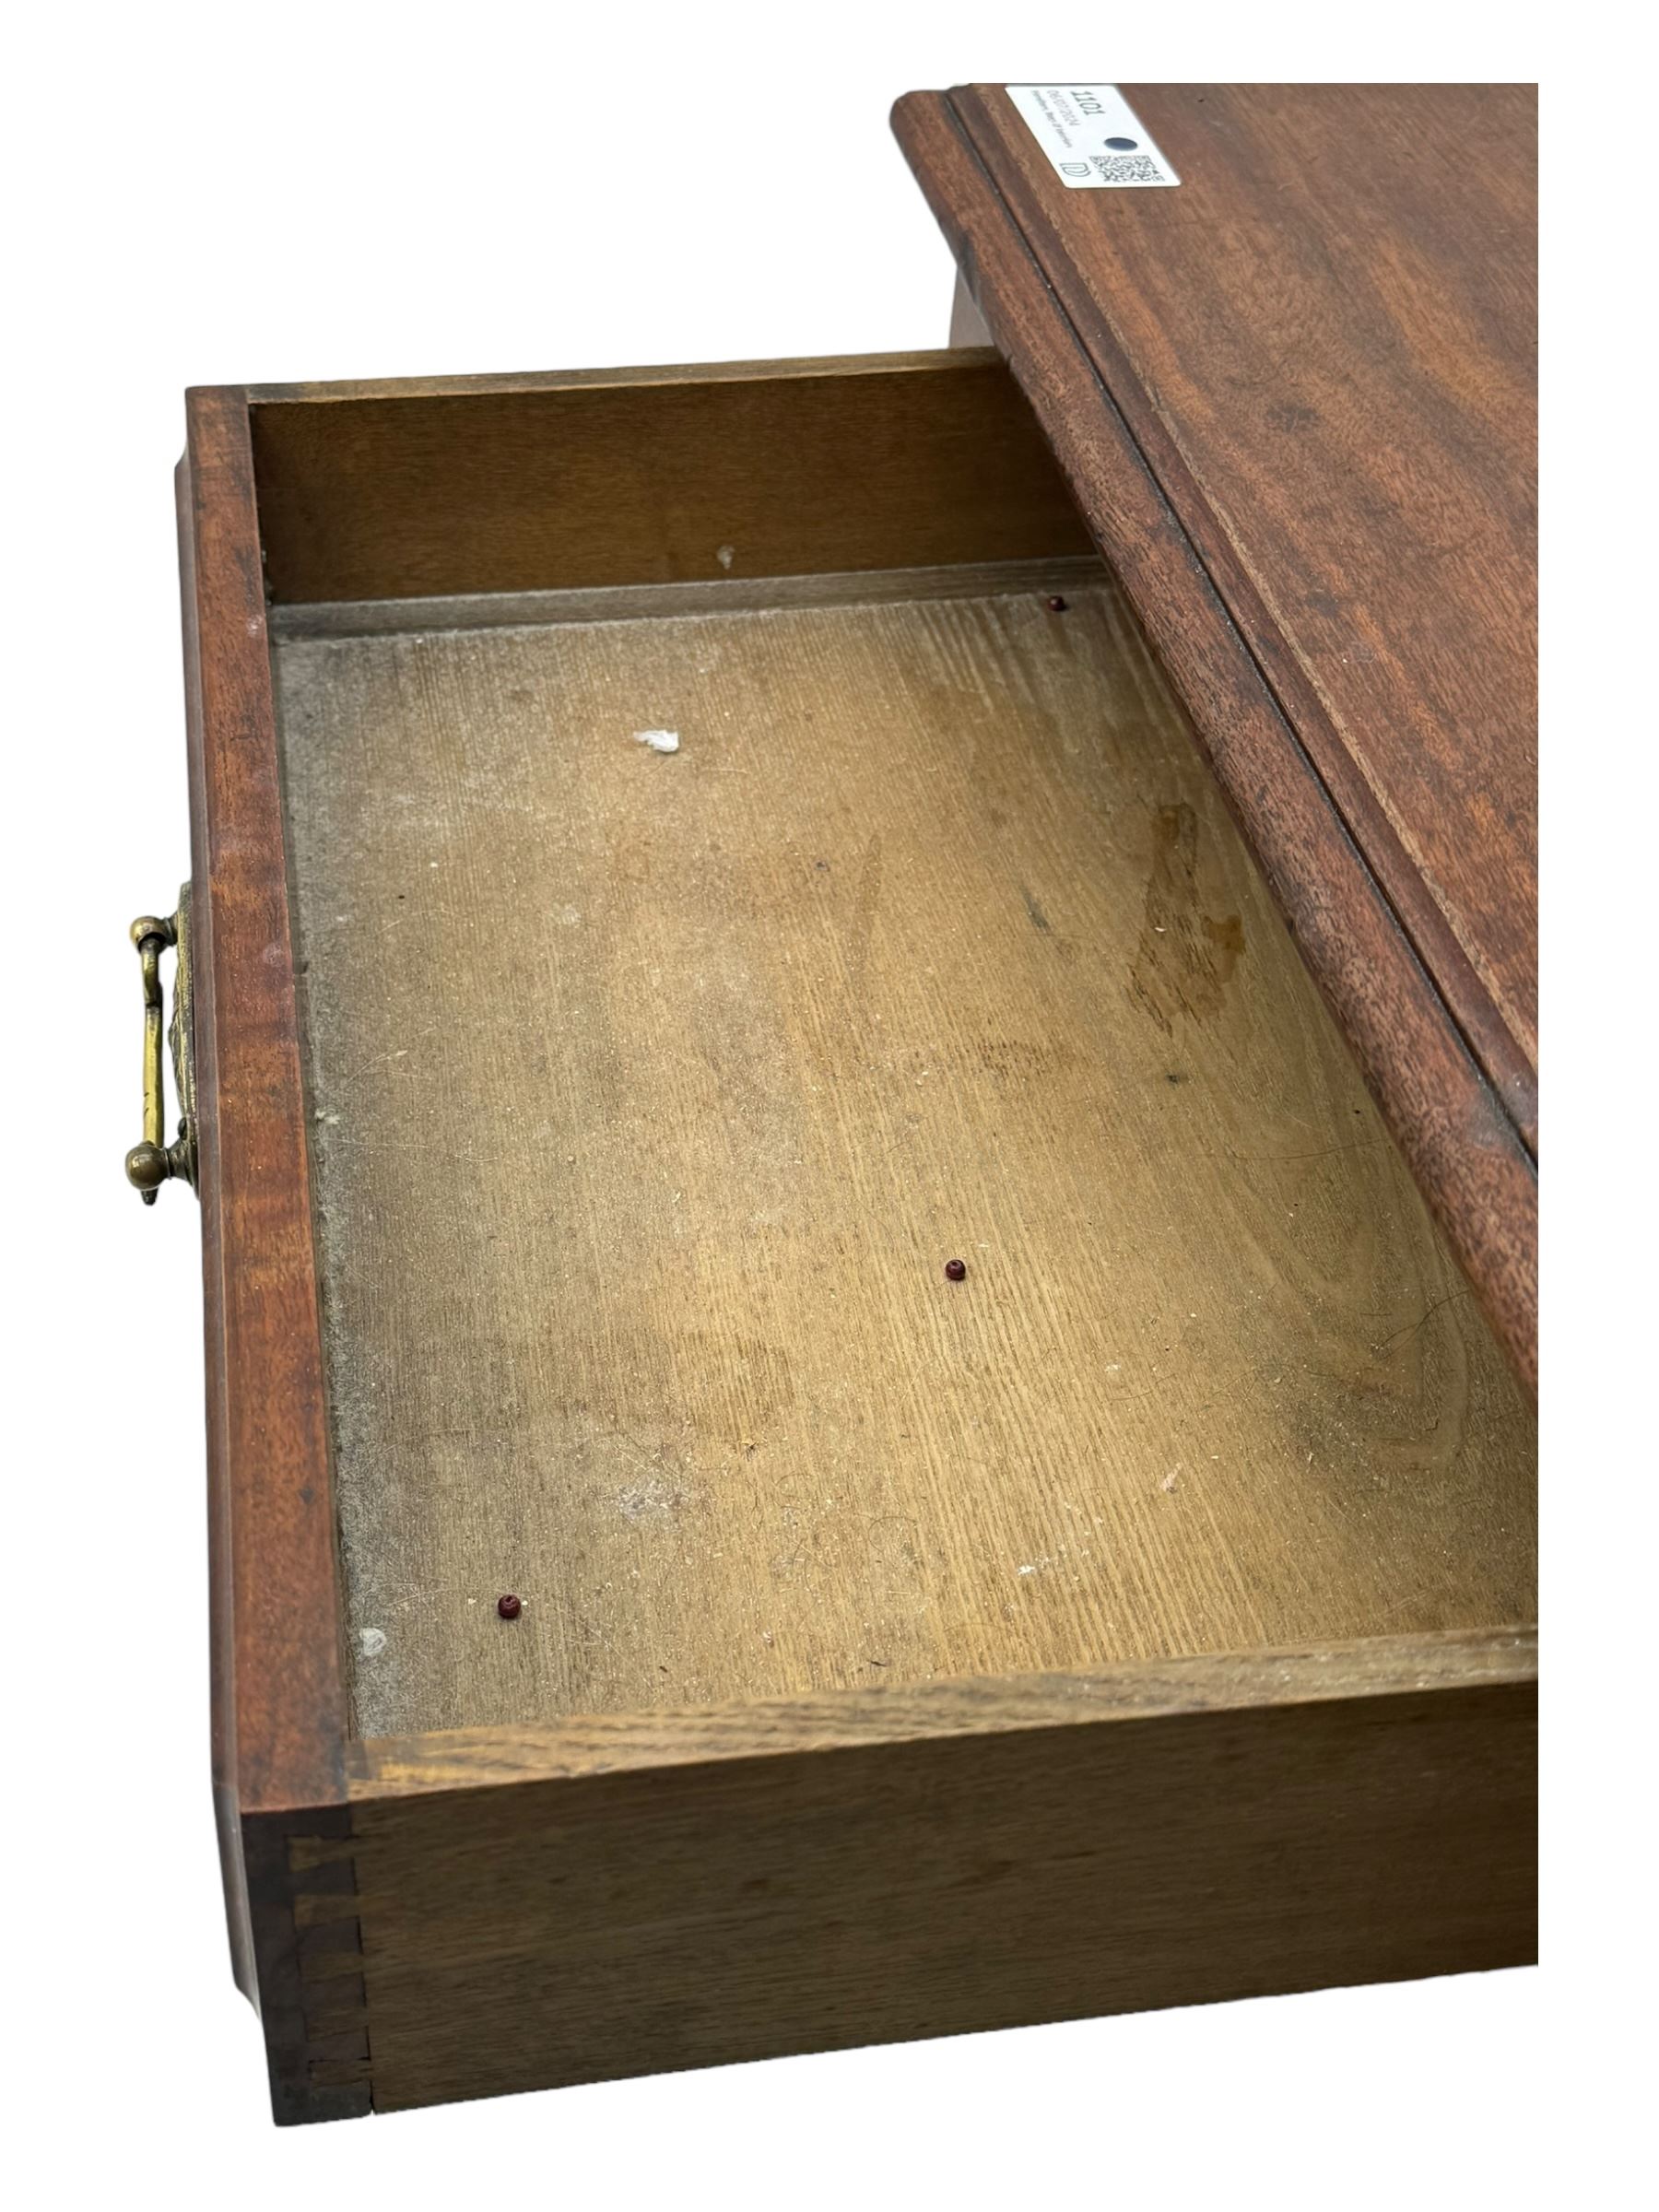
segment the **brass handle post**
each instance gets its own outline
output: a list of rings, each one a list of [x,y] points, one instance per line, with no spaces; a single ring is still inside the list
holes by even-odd
[[[192,1041],[189,1030],[188,888],[182,889],[178,912],[171,917],[143,916],[131,925],[130,936],[140,960],[144,1017],[143,1054],[143,1139],[126,1154],[126,1175],[147,1205],[153,1205],[161,1183],[178,1178],[194,1186],[196,1178]],[[171,1146],[165,1142],[164,1041],[165,998],[160,972],[160,956],[170,947],[177,951],[171,1046],[181,1113],[178,1136]]]

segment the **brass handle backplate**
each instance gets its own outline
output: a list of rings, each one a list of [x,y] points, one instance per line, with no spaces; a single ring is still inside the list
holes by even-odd
[[[189,953],[189,885],[181,888],[178,910],[171,918],[142,917],[132,924],[130,935],[140,959],[144,1010],[143,1072],[143,1140],[126,1154],[127,1179],[140,1193],[146,1205],[152,1205],[162,1182],[179,1178],[196,1187],[197,1171]],[[168,1032],[181,1116],[177,1138],[166,1145],[163,1053],[164,995],[159,966],[161,953],[170,947],[176,950],[173,1018]]]

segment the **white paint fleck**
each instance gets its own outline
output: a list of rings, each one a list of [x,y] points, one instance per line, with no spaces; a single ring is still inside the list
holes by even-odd
[[[678,732],[664,729],[641,730],[634,734],[636,742],[644,745],[656,753],[669,755],[677,753],[680,747],[680,737]]]
[[[735,547],[730,544],[724,544],[716,548],[716,559],[723,571],[730,571],[735,557]]]
[[[362,1655],[366,1658],[371,1659],[379,1656],[385,1648],[388,1640],[385,1633],[382,1629],[371,1627],[361,1630],[360,1641]]]

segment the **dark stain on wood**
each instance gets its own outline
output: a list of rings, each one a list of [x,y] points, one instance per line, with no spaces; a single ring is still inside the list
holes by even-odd
[[[1178,1017],[1203,1020],[1218,1012],[1245,944],[1241,916],[1234,912],[1218,919],[1200,912],[1197,820],[1192,806],[1183,802],[1159,808],[1153,816],[1154,854],[1145,897],[1145,917],[1128,986],[1133,999],[1168,1033]]]

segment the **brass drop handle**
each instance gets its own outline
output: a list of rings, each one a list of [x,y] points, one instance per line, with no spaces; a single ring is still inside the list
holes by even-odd
[[[143,1072],[143,1140],[126,1154],[127,1179],[139,1191],[146,1205],[153,1205],[159,1189],[166,1180],[180,1179],[196,1186],[195,1108],[190,995],[189,930],[189,885],[181,889],[178,912],[169,919],[145,915],[132,924],[130,935],[140,959],[144,1008]],[[169,1031],[181,1117],[176,1140],[166,1145],[163,1059],[164,995],[159,967],[161,953],[171,947],[176,950],[173,1019]]]

